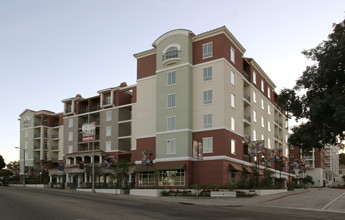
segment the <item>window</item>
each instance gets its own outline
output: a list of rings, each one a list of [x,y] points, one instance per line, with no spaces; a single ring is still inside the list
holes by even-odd
[[[155,186],[155,176],[154,172],[140,172],[138,176],[138,185],[141,186],[149,187],[151,186]]]
[[[267,106],[268,112],[268,114],[271,115],[271,109],[270,105]]]
[[[231,130],[234,131],[235,131],[235,118],[233,117],[231,117]]]
[[[236,154],[235,149],[236,142],[233,138],[231,141],[231,154]]]
[[[235,85],[235,76],[234,72],[231,71],[231,84],[234,85]]]
[[[203,138],[203,153],[213,153],[213,137],[206,137],[208,138]]]
[[[107,111],[106,114],[106,121],[111,121],[112,119],[112,112],[111,111]]]
[[[208,128],[212,127],[212,114],[206,114],[208,115],[204,115],[203,118],[204,124],[204,128]]]
[[[25,144],[24,149],[27,149],[29,145],[27,141],[25,141]]]
[[[212,80],[212,67],[205,67],[207,68],[203,68],[203,81],[207,81]]]
[[[185,184],[185,171],[183,170],[162,170],[160,171],[159,172],[159,181],[158,185],[161,186],[184,186]]]
[[[26,131],[24,132],[26,139],[28,136],[28,130],[24,130]]]
[[[271,146],[271,142],[269,137],[267,141],[268,143],[268,147],[270,150]]]
[[[167,154],[176,154],[176,139],[169,139],[171,140],[167,140]]]
[[[68,153],[73,153],[73,145],[69,145],[68,148]]]
[[[178,56],[178,48],[176,47],[170,47],[165,53],[163,56],[163,61],[168,60],[166,59],[177,58]]]
[[[261,89],[263,93],[264,91],[264,82],[265,81],[261,80]]]
[[[106,136],[111,136],[111,126],[106,126]]]
[[[290,154],[290,158],[294,158],[294,154]]]
[[[204,91],[203,94],[203,103],[206,104],[211,104],[212,102],[212,90],[206,90],[208,91]]]
[[[267,127],[268,125],[268,131],[271,132],[271,123],[268,121]]]
[[[68,135],[68,141],[73,141],[73,132],[69,132]]]
[[[106,104],[111,104],[111,96],[107,96],[106,99],[106,100],[105,104],[108,105]]]
[[[253,130],[253,138],[252,136],[253,141],[256,141],[256,130]]]
[[[176,72],[174,71],[172,72],[168,72],[168,84],[166,85],[175,85],[176,83]]]
[[[256,93],[257,92],[253,91],[253,102],[256,103]]]
[[[261,116],[261,125],[264,129],[265,123],[265,121],[263,116]]]
[[[257,121],[256,118],[256,111],[253,111],[253,121],[256,122]]]
[[[209,43],[201,45],[203,46],[203,58],[205,58],[212,57],[213,55],[213,51],[212,46],[213,48],[213,43],[211,42]]]
[[[253,71],[253,81],[255,85],[256,83],[256,72]]]
[[[234,108],[235,108],[235,95],[233,94],[231,94],[231,107]]]
[[[267,92],[268,98],[271,98],[271,91],[270,87],[267,87]]]
[[[235,62],[235,51],[231,46],[230,51],[230,59],[234,64]]]
[[[233,171],[230,171],[230,183],[236,184],[236,176],[237,172]]]
[[[70,118],[68,122],[68,127],[71,128],[73,127],[73,118]]]
[[[175,101],[176,94],[169,94],[168,97],[168,108],[172,108],[176,107],[176,99]]]
[[[261,136],[261,140],[265,140],[263,133]]]
[[[261,99],[261,107],[264,111],[264,101],[265,100]]]
[[[111,141],[106,141],[106,151],[111,151]]]
[[[167,130],[175,130],[176,128],[176,116],[171,116],[173,117],[168,117],[167,120]]]

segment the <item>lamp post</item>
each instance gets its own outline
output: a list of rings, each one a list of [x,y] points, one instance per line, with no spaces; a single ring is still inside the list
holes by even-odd
[[[26,178],[25,173],[25,149],[24,148],[16,147],[14,148],[18,149],[23,150],[24,154],[23,163],[24,166],[23,171],[23,186],[25,186],[25,176]]]

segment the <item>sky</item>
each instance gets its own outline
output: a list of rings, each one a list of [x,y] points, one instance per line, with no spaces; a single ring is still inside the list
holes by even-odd
[[[181,28],[190,30],[196,35],[225,25],[229,30],[246,49],[245,57],[254,58],[276,85],[275,91],[279,93],[282,88],[292,88],[307,66],[313,64],[300,53],[304,50],[313,48],[325,40],[332,31],[332,24],[342,21],[345,17],[345,0],[223,0],[176,0],[172,1],[160,0],[45,0],[0,0],[0,92],[2,99],[0,110],[0,153],[7,163],[19,159],[19,137],[20,128],[18,118],[25,109],[63,112],[62,100],[80,94],[85,98],[98,95],[97,91],[106,88],[118,86],[122,81],[130,85],[136,84],[136,60],[132,55],[152,48],[152,43],[161,35],[171,30]]]

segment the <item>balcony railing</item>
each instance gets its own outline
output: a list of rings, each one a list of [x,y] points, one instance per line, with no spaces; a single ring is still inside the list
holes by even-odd
[[[57,146],[52,146],[51,149],[53,151],[59,150],[59,147]]]
[[[59,136],[58,134],[54,134],[52,136],[51,135],[52,139],[56,139],[60,137]]]
[[[167,51],[164,55],[163,53],[163,61],[173,58],[179,58],[179,52],[176,48],[176,50]]]

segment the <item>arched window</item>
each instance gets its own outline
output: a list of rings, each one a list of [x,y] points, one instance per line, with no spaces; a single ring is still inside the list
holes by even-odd
[[[163,55],[163,61],[167,60],[168,59],[174,58],[178,58],[179,53],[178,52],[178,48],[174,46],[172,47],[171,47],[168,49],[167,50]]]

